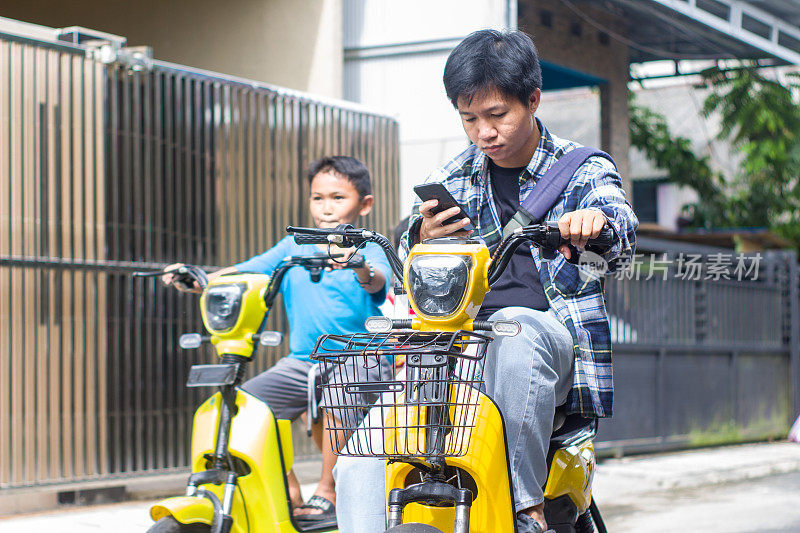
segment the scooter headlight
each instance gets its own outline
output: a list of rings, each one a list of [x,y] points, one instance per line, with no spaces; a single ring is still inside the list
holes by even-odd
[[[468,284],[471,265],[471,257],[462,255],[420,255],[412,259],[409,265],[408,274],[409,296],[413,301],[421,314],[432,316],[448,316],[458,309],[464,298]]]
[[[210,287],[206,292],[205,297],[205,316],[207,325],[210,331],[223,332],[229,330],[234,327],[239,317],[242,305],[242,297],[247,288],[247,283],[235,283]]]

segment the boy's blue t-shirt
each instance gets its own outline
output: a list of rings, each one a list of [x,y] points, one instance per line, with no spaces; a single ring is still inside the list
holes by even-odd
[[[384,288],[377,293],[370,294],[359,285],[352,269],[324,271],[320,282],[312,283],[309,272],[301,266],[292,267],[285,275],[280,288],[290,327],[290,356],[308,360],[319,336],[326,334],[346,334],[364,332],[364,322],[366,318],[382,314],[378,306],[384,302],[391,277],[391,268],[381,248],[372,242],[358,251],[370,262],[375,270],[382,272],[386,280]],[[311,255],[325,252],[313,244],[297,245],[291,237],[285,237],[269,250],[234,266],[241,272],[255,272],[270,275],[282,260],[290,256]]]

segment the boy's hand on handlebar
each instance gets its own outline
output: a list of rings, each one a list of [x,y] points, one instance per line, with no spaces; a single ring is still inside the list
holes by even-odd
[[[352,247],[350,248],[335,248],[337,256],[334,260],[333,258],[328,259],[328,265],[325,270],[329,271],[336,269],[341,269],[352,268],[352,265],[348,263],[353,255],[356,253],[356,249]]]
[[[605,216],[601,211],[593,209],[582,209],[563,214],[558,222],[561,237],[568,240],[575,248],[582,249],[585,247],[589,239],[597,238],[607,221]],[[570,259],[572,254],[568,245],[564,244],[557,249],[563,254],[566,259]]]
[[[202,293],[202,289],[196,281],[192,281],[192,287],[187,286],[180,276],[174,273],[176,270],[185,265],[182,263],[175,263],[164,268],[164,274],[160,277],[165,286],[172,286],[181,292],[192,293]]]
[[[443,225],[444,221],[460,213],[460,208],[456,206],[436,214],[434,214],[430,211],[438,205],[438,200],[433,199],[422,203],[420,206],[420,213],[423,218],[420,228],[419,240],[421,242],[427,239],[449,236],[458,237],[468,237],[472,234],[472,230],[464,230],[463,228],[470,223],[469,217],[462,219],[452,224],[447,225]]]

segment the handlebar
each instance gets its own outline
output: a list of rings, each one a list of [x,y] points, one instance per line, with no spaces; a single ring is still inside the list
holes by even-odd
[[[525,237],[538,247],[549,249],[557,249],[559,246],[570,243],[570,240],[561,237],[560,231],[556,222],[549,222],[549,223],[527,226],[519,229],[515,234]],[[600,251],[604,251],[611,247],[614,243],[614,232],[610,226],[605,225],[602,229],[598,237],[588,240],[586,247],[588,249],[596,249]]]
[[[334,228],[307,228],[287,226],[287,232],[293,234],[296,244],[335,244],[342,247],[360,247],[370,241],[382,246],[396,279],[403,281],[403,265],[393,247],[383,235],[364,229],[357,229],[348,224],[342,224]],[[524,242],[528,242],[540,248],[544,259],[553,259],[558,247],[565,244],[569,245],[570,241],[561,237],[557,223],[551,222],[542,224],[534,224],[520,228],[503,240],[493,254],[488,277],[490,286],[497,281],[506,267],[517,247]],[[614,245],[615,235],[613,229],[606,224],[599,236],[588,241],[585,250],[601,254]]]
[[[294,239],[296,243],[300,245],[311,244],[327,244],[328,241],[326,236],[304,234],[299,233],[294,235]],[[287,227],[287,231],[288,229],[291,227]]]
[[[554,259],[558,247],[565,245],[570,245],[570,240],[562,237],[556,221],[547,223],[530,225],[516,230],[509,236],[503,240],[493,254],[488,274],[488,280],[491,287],[501,276],[517,247],[523,243],[528,242],[540,248],[542,259]],[[608,250],[615,243],[615,235],[613,229],[606,224],[598,237],[588,240],[585,250],[600,254]]]
[[[311,228],[287,226],[286,231],[294,235],[294,239],[297,244],[335,244],[341,247],[352,247],[361,245],[369,241],[374,240],[374,237],[380,235],[365,229],[355,229],[352,225],[346,224],[341,224],[334,228]]]
[[[270,281],[264,298],[268,308],[271,308],[274,301],[279,291],[282,280],[288,270],[296,266],[301,266],[309,272],[310,278],[313,283],[318,283],[321,279],[323,269],[329,266],[329,259],[335,259],[343,257],[343,254],[317,254],[308,256],[291,256],[281,261],[271,274]],[[361,268],[364,264],[364,258],[359,254],[353,254],[347,262],[343,262],[346,268]]]
[[[386,237],[378,233],[363,229],[357,229],[348,224],[341,224],[334,228],[311,228],[287,226],[286,231],[294,236],[296,244],[334,244],[340,247],[352,247],[361,248],[368,242],[373,242],[382,248],[389,262],[394,275],[399,280],[403,280],[403,265],[392,245]]]
[[[205,271],[201,268],[197,266],[188,264],[183,265],[170,271],[159,270],[146,272],[138,271],[133,273],[133,277],[157,277],[172,273],[175,277],[173,284],[180,285],[183,289],[190,290],[194,289],[194,282],[203,290],[208,286],[208,277]]]

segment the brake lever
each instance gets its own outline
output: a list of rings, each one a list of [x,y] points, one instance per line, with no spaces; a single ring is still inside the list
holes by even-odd
[[[365,260],[364,256],[358,253],[353,253],[346,263],[346,268],[355,269],[359,268],[363,268],[365,264]]]
[[[176,277],[171,284],[177,285],[187,290],[193,290],[195,281],[203,290],[207,285],[207,274],[201,269],[192,265],[184,265],[176,269],[168,271],[161,270],[149,271],[137,271],[132,273],[132,277],[159,277],[168,274],[172,274]]]

